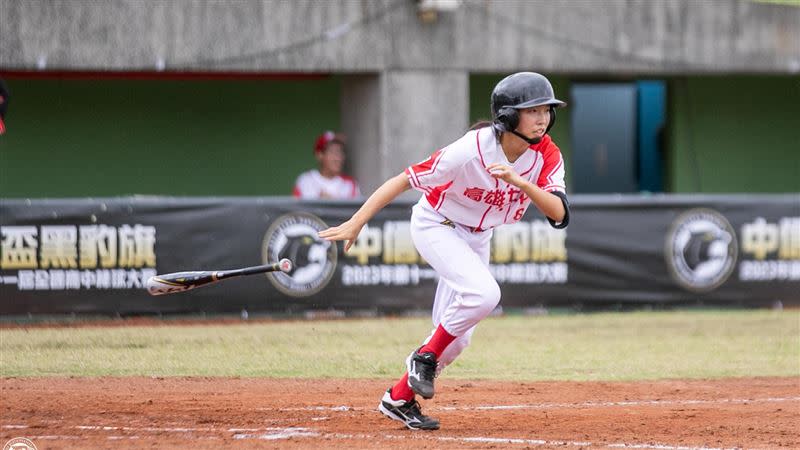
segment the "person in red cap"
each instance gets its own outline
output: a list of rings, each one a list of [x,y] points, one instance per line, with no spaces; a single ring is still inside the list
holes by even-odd
[[[330,131],[326,131],[317,138],[314,148],[314,153],[319,165],[318,169],[310,170],[301,174],[296,181],[293,192],[294,197],[304,199],[353,199],[362,196],[359,187],[355,179],[342,173],[345,158],[344,147],[345,143],[343,135]]]

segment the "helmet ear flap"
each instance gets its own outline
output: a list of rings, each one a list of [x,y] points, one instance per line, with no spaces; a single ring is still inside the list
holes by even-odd
[[[551,105],[549,109],[550,118],[549,123],[546,129],[545,133],[548,133],[553,126],[554,126],[556,119],[556,112],[555,107]]]
[[[519,115],[518,111],[514,108],[510,107],[501,107],[499,110],[495,119],[495,123],[498,124],[502,131],[514,131],[517,127],[519,123]]]

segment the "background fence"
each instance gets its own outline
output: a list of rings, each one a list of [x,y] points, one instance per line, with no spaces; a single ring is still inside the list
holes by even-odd
[[[127,197],[119,198],[43,200],[3,200],[0,206],[2,314],[83,312],[107,314],[258,311],[289,314],[314,309],[393,312],[429,308],[436,283],[435,272],[416,254],[408,225],[410,202],[395,202],[373,219],[348,254],[317,237],[317,231],[347,219],[359,205],[345,202],[301,203],[285,198],[251,197],[220,198]],[[533,211],[520,222],[493,230],[491,269],[502,288],[504,307],[564,306],[586,308],[625,304],[698,304],[739,305],[800,304],[800,203],[794,195],[705,196],[666,195],[647,198],[636,196],[575,196],[570,227],[556,231]],[[142,283],[156,273],[234,268],[278,260],[286,256],[296,263],[292,273],[251,276],[184,293],[150,298]]]

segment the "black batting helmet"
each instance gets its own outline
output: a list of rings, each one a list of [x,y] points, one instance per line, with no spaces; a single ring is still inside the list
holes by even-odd
[[[566,106],[566,103],[555,98],[553,89],[548,79],[540,74],[532,72],[520,72],[508,76],[499,82],[495,87],[491,96],[491,107],[494,125],[500,131],[514,132],[519,123],[519,115],[518,110],[543,105],[550,105],[550,120],[546,132],[555,124],[555,108]]]

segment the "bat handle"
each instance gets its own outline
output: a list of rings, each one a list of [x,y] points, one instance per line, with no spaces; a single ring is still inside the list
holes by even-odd
[[[250,275],[251,274],[280,271],[286,273],[290,272],[292,270],[293,266],[292,262],[288,259],[284,258],[278,262],[270,264],[250,267],[227,273],[226,276]]]
[[[290,272],[293,268],[293,264],[289,259],[283,258],[277,263],[279,266],[279,270],[282,272],[286,273]]]

